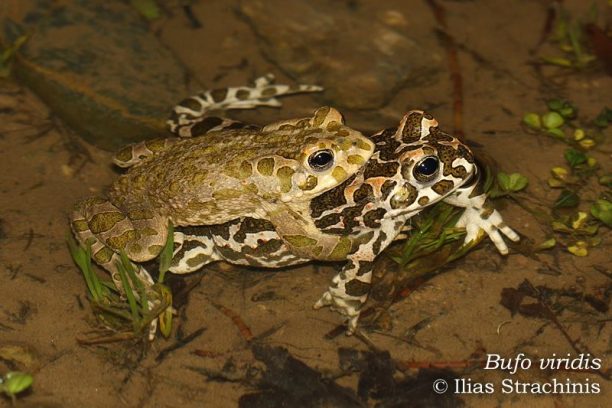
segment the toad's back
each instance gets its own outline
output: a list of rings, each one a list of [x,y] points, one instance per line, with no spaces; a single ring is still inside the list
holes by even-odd
[[[246,128],[211,132],[199,137],[187,139],[176,139],[161,151],[132,167],[115,182],[108,196],[116,206],[129,210],[148,209],[169,217],[177,225],[206,225],[222,223],[245,214],[245,209],[251,208],[254,216],[264,215],[266,205],[303,200],[337,185],[355,173],[372,154],[374,144],[358,132],[345,126],[339,121],[316,122],[314,118],[275,123],[262,129]]]

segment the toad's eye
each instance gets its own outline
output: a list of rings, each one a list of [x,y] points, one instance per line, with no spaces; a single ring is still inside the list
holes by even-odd
[[[325,150],[320,150],[313,153],[308,157],[308,163],[311,168],[315,171],[323,171],[329,169],[334,163],[334,154],[332,150],[328,149],[323,149]]]
[[[439,159],[434,156],[430,156],[423,159],[418,163],[414,166],[413,173],[415,179],[421,182],[426,182],[431,180],[435,178],[438,173],[439,169]]]

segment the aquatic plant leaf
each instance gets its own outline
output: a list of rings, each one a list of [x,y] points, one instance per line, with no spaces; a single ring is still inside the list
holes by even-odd
[[[154,20],[160,17],[161,14],[159,6],[155,0],[131,0],[130,2],[133,7],[137,9],[140,14],[148,20]]]
[[[565,121],[562,115],[554,111],[548,112],[542,116],[541,120],[543,125],[546,129],[553,129],[561,127]]]
[[[5,375],[3,385],[2,383],[1,388],[8,396],[13,396],[29,388],[33,383],[33,377],[29,374],[21,372],[14,371],[8,373]]]
[[[557,208],[568,208],[575,207],[579,204],[580,200],[579,196],[574,192],[568,189],[564,189],[559,196],[552,207]]]
[[[572,148],[568,148],[564,153],[564,156],[569,165],[573,168],[577,166],[586,162],[587,160],[587,155],[584,153]]]
[[[610,201],[603,199],[599,199],[592,205],[590,211],[593,216],[594,217],[601,221],[609,227],[612,227],[612,204]]]
[[[588,246],[586,242],[582,241],[578,241],[573,245],[567,246],[567,250],[575,256],[584,257],[588,255]]]
[[[537,251],[550,249],[556,246],[556,239],[554,238],[550,238],[548,239],[536,246],[535,250]]]
[[[602,109],[602,110],[598,115],[593,121],[593,124],[598,127],[602,128],[606,128],[612,120],[612,109],[606,107]]]
[[[560,139],[564,139],[565,138],[565,134],[562,129],[556,128],[552,128],[554,129],[547,129],[546,132],[556,138]]]
[[[516,192],[521,190],[525,188],[528,184],[528,179],[524,176],[519,173],[513,173],[509,175],[500,171],[497,176],[498,183],[502,190],[506,192]]]
[[[526,114],[525,114],[523,118],[523,123],[524,123],[528,126],[533,129],[541,129],[542,125],[540,117],[541,116],[536,113],[531,112]]]

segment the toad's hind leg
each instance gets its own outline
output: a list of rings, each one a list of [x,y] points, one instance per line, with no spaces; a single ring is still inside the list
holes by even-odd
[[[212,238],[206,235],[191,235],[178,232],[174,232],[173,239],[175,247],[171,264],[169,269],[171,273],[180,274],[185,274],[193,272],[212,262],[217,261],[221,259],[215,250],[215,244]]]
[[[166,150],[179,139],[173,138],[157,138],[141,142],[130,144],[122,148],[113,157],[113,163],[119,167],[127,168],[137,164],[149,157],[154,156]]]
[[[125,213],[108,201],[101,198],[93,197],[77,203],[73,212],[71,226],[74,233],[81,245],[91,245],[93,260],[105,269],[109,271],[116,286],[121,290],[122,286],[117,264],[121,261],[119,254],[123,250],[131,261],[142,262],[155,258],[160,252],[167,239],[167,228],[164,220],[148,211],[140,209]],[[151,286],[153,281],[147,271],[139,265],[134,265],[140,279],[146,286]]]
[[[275,97],[299,93],[318,92],[323,88],[313,85],[299,85],[293,86],[272,84],[275,77],[271,74],[255,79],[253,87],[233,87],[208,91],[186,98],[175,107],[167,123],[171,131],[181,137],[191,137],[203,133],[200,127],[204,125],[210,129],[210,121],[217,118],[206,117],[207,113],[213,110],[249,109],[261,106],[277,107],[282,104]]]

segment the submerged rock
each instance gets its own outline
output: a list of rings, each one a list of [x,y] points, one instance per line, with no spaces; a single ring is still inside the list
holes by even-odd
[[[282,0],[242,0],[239,10],[261,41],[261,48],[265,55],[289,75],[305,83],[312,83],[324,86],[326,91],[325,95],[333,104],[352,109],[374,109],[386,104],[406,82],[418,77],[421,82],[424,76],[435,77],[440,69],[441,53],[430,31],[425,34],[430,37],[424,43],[415,41],[407,36],[408,29],[406,19],[400,11],[390,10],[377,17],[364,10],[359,10],[359,6],[350,7],[350,3],[319,0],[304,2],[289,2]]]
[[[187,95],[184,68],[149,30],[146,24],[132,7],[122,2],[96,2],[73,0],[59,2],[48,0],[25,0],[21,7],[27,11],[15,21],[5,20],[2,24],[2,39],[8,44],[24,33],[30,39],[20,51],[13,67],[14,74],[31,88],[51,107],[54,112],[88,141],[100,147],[113,150],[128,143],[166,134],[165,122],[173,105]]]

